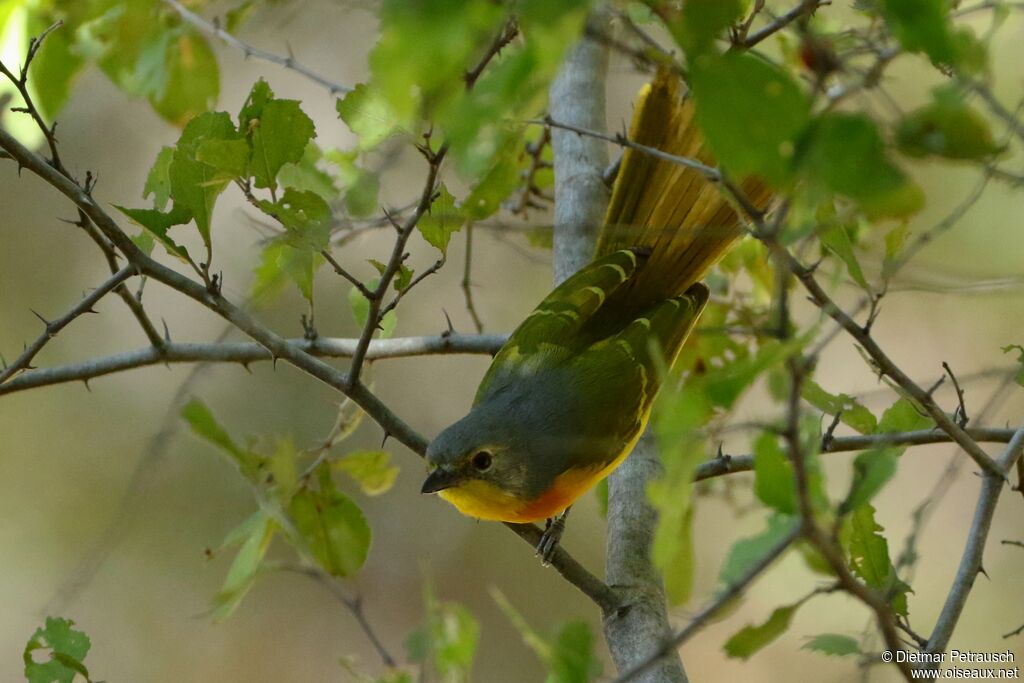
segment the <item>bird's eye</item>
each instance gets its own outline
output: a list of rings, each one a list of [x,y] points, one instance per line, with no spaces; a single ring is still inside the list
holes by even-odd
[[[480,451],[473,455],[471,462],[473,467],[478,471],[482,472],[486,471],[491,467],[493,458],[491,453],[487,451]]]

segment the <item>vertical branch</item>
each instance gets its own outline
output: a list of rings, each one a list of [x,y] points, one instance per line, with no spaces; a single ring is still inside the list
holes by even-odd
[[[646,660],[670,635],[664,589],[649,556],[657,514],[646,500],[645,483],[660,472],[660,462],[649,438],[645,438],[610,478],[608,521],[607,582],[621,595],[621,607],[605,615],[604,632],[613,660],[620,671],[629,670]],[[555,180],[554,240],[555,282],[561,282],[592,258],[597,229],[601,225],[609,194],[602,175],[608,164],[606,142],[559,128],[552,131]],[[551,118],[572,126],[600,130],[605,128],[605,81],[608,59],[607,48],[592,39],[584,39],[570,52],[550,91]],[[665,658],[634,680],[646,683],[683,683],[686,678],[678,658]],[[600,12],[591,19],[595,22],[606,20]]]

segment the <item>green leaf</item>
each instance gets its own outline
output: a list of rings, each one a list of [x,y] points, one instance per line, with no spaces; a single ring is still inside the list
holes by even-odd
[[[287,188],[281,198],[275,202],[264,200],[259,201],[260,209],[281,223],[288,230],[286,240],[290,245],[318,252],[328,247],[330,223],[332,216],[329,204],[318,194],[311,191],[301,191]]]
[[[752,568],[756,565],[786,536],[791,532],[796,522],[795,518],[775,514],[768,518],[765,530],[754,536],[738,540],[729,551],[719,573],[718,583],[724,588],[735,584]]]
[[[170,197],[171,190],[169,173],[170,165],[173,159],[174,149],[170,147],[164,146],[159,153],[147,177],[143,192],[143,199],[148,198],[152,193],[154,208],[163,211]]]
[[[177,125],[183,125],[195,116],[210,109],[217,101],[220,86],[218,66],[214,55],[206,39],[196,33],[186,33],[166,42],[165,63],[165,80],[161,89],[149,97],[153,108],[165,119]]]
[[[953,37],[949,15],[949,4],[944,0],[878,0],[878,4],[891,30],[907,51],[926,53],[935,64],[954,64],[959,54]]]
[[[759,436],[754,443],[755,493],[763,503],[783,514],[795,514],[797,509],[795,482],[792,465],[779,445],[777,437],[773,433],[765,431]]]
[[[279,183],[286,188],[290,188],[301,191],[308,191],[316,193],[327,202],[335,201],[340,194],[334,178],[318,166],[318,162],[323,158],[322,150],[313,142],[309,142],[300,161],[286,164],[279,170],[277,177]]]
[[[357,288],[352,287],[349,292],[349,302],[353,317],[360,328],[365,328],[369,313],[369,302]],[[390,310],[380,322],[380,338],[388,338],[392,335],[397,324],[397,318],[394,310]],[[366,287],[372,291],[378,286],[379,280],[375,279],[366,283]]]
[[[323,569],[334,576],[344,577],[354,575],[363,565],[367,556],[371,538],[371,531],[361,510],[355,503],[338,491],[315,491],[304,488],[293,497],[289,508],[289,512],[298,530],[314,558]]]
[[[455,199],[442,182],[438,189],[438,193],[428,212],[420,218],[416,227],[427,242],[445,254],[452,234],[461,229],[465,219],[455,205]]]
[[[293,281],[307,300],[312,300],[314,274],[323,262],[323,257],[308,248],[294,247],[281,239],[269,243],[263,250],[260,263],[255,270],[255,278],[253,284],[252,295],[255,300],[264,300],[278,293],[287,280]]]
[[[733,658],[748,659],[758,651],[773,641],[788,629],[794,613],[803,601],[786,606],[780,607],[774,610],[767,621],[759,625],[748,625],[733,635],[724,645],[724,649],[727,655]]]
[[[851,637],[839,634],[828,633],[817,635],[807,641],[801,648],[812,651],[831,656],[842,656],[858,654],[862,654],[858,641]]]
[[[922,414],[915,404],[906,398],[900,398],[891,405],[882,415],[877,430],[878,434],[921,430],[930,428],[934,424],[931,418]]]
[[[251,479],[256,475],[261,463],[261,459],[253,453],[238,446],[223,427],[219,423],[206,405],[201,400],[193,398],[182,409],[181,414],[195,434],[221,449],[238,465],[243,474]]]
[[[498,212],[502,204],[519,186],[522,164],[518,157],[519,138],[508,134],[500,150],[496,153],[490,166],[480,178],[460,206],[461,211],[467,219],[473,221],[486,219]]]
[[[175,242],[168,234],[169,229],[174,226],[189,223],[192,219],[192,214],[185,208],[176,203],[170,212],[164,213],[156,209],[133,209],[114,204],[116,208],[127,216],[135,223],[144,228],[145,232],[161,243],[168,253],[187,262],[189,258],[187,250]]]
[[[869,217],[904,216],[917,211],[923,204],[923,193],[906,175],[887,158],[883,141],[874,121],[864,114],[832,113],[823,114],[810,127],[801,142],[797,159],[803,177],[813,186],[846,196],[856,201]]]
[[[91,646],[90,638],[83,632],[73,629],[74,621],[62,618],[47,617],[44,627],[38,628],[27,643],[23,652],[24,674],[29,683],[71,683],[77,673],[88,679],[88,671],[82,663]],[[34,661],[38,650],[49,650],[49,660],[42,662]]]
[[[357,483],[366,495],[374,496],[387,492],[393,485],[399,472],[399,467],[391,464],[391,458],[389,453],[385,451],[357,451],[348,454],[343,458],[334,462],[332,467],[345,473]]]
[[[414,271],[410,268],[402,264],[399,269],[393,282],[393,286],[397,291],[401,292],[407,289],[410,285],[413,279]]]
[[[652,547],[652,557],[656,566],[662,573],[669,599],[673,605],[687,601],[692,590],[695,566],[692,532],[693,504],[693,475],[696,468],[706,457],[707,448],[701,429],[712,412],[704,391],[664,387],[656,400],[653,411],[653,426],[664,468],[663,475],[648,485],[648,497],[659,514]]]
[[[34,102],[45,120],[52,121],[67,102],[73,80],[80,73],[86,62],[75,52],[74,35],[68,27],[62,27],[51,32],[46,38],[31,63],[28,82]],[[40,33],[44,26],[40,26],[30,29],[35,34]],[[0,32],[4,27],[0,20]]]
[[[870,501],[892,477],[895,473],[897,465],[897,455],[892,449],[884,448],[864,451],[855,458],[853,466],[854,470],[854,475],[849,492],[840,507],[840,514],[856,508]]]
[[[695,98],[697,119],[711,149],[721,164],[735,176],[756,175],[776,186],[783,185],[791,173],[791,164],[797,137],[808,122],[810,107],[808,98],[796,81],[785,71],[753,55],[745,53],[729,53],[723,56],[701,55],[692,65],[690,82]]]
[[[231,615],[254,584],[261,564],[269,547],[277,528],[276,522],[261,512],[247,521],[245,527],[246,536],[232,563],[221,589],[214,598],[211,613],[214,621],[222,621]]]
[[[347,190],[345,197],[346,207],[351,216],[358,217],[365,217],[375,212],[378,206],[379,178],[377,174],[360,169],[358,174]]]
[[[806,378],[801,388],[802,398],[816,408],[830,415],[839,415],[842,422],[862,434],[874,433],[877,427],[877,419],[869,410],[852,397],[846,394],[832,394],[828,392],[812,380]]]
[[[237,136],[237,132],[228,114],[221,112],[210,112],[198,116],[189,122],[179,139],[169,167],[170,194],[176,203],[191,211],[205,245],[210,246],[210,230],[214,206],[217,198],[229,181],[213,167],[197,159],[196,152],[205,139],[230,140]]]
[[[397,114],[379,91],[365,84],[359,84],[350,92],[336,102],[337,113],[341,119],[358,138],[359,150],[369,150],[374,148],[386,139],[400,130],[400,122]]]
[[[473,660],[479,640],[479,625],[470,612],[463,606],[452,602],[439,602],[428,584],[424,590],[426,613],[424,623],[409,635],[406,643],[410,661],[430,666],[438,675],[437,679],[446,683],[469,683]]]
[[[207,164],[216,170],[227,179],[243,178],[248,177],[248,170],[250,155],[249,145],[242,139],[205,139],[200,142],[196,149],[196,160]]]
[[[879,533],[884,530],[875,520],[875,509],[869,504],[863,504],[853,510],[844,523],[842,538],[849,555],[849,562],[854,574],[863,579],[866,584],[887,596],[895,613],[901,616],[907,616],[907,593],[911,588],[899,579],[890,559],[887,540]]]
[[[713,49],[721,33],[740,19],[745,10],[744,3],[740,0],[685,0],[679,17],[668,20],[667,25],[677,43],[692,57],[698,53]]]
[[[1024,346],[1017,344],[1011,344],[1001,348],[1004,353],[1008,353],[1017,350],[1017,362],[1021,364],[1021,368],[1016,374],[1014,378],[1017,384],[1024,386]]]
[[[823,245],[843,261],[850,276],[862,289],[870,292],[870,288],[866,280],[854,250],[854,245],[847,230],[844,226],[834,223],[828,225],[817,234]]]
[[[298,101],[272,99],[265,104],[256,123],[251,123],[252,137],[252,170],[255,186],[259,188],[277,188],[276,180],[278,172],[286,164],[300,161],[310,140],[316,136],[314,123],[302,110]]]
[[[918,157],[933,155],[958,160],[975,160],[990,157],[1005,149],[995,142],[988,124],[984,117],[965,102],[963,93],[956,89],[942,88],[933,91],[933,102],[906,115],[898,125],[896,136],[900,148],[905,154]]]
[[[545,683],[586,683],[601,675],[601,661],[594,655],[594,639],[589,625],[581,621],[571,621],[561,625],[554,637],[545,637],[532,628],[524,618],[500,591],[493,589],[492,596],[520,634],[524,642],[550,670]]]
[[[800,350],[805,342],[801,337],[785,342],[772,340],[762,345],[755,354],[746,356],[729,363],[722,368],[709,373],[706,379],[704,390],[715,405],[727,409],[731,408],[743,392],[767,369],[780,365],[789,357]]]

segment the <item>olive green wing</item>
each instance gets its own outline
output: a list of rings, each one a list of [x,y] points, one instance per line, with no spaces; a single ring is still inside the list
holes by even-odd
[[[495,357],[478,390],[475,403],[479,402],[492,388],[515,375],[528,374],[534,369],[548,363],[566,359],[587,346],[592,340],[583,333],[585,326],[599,310],[609,295],[632,278],[642,264],[645,256],[625,248],[591,263],[566,280],[551,292],[517,328]]]
[[[593,436],[596,442],[615,444],[604,453],[585,453],[573,454],[580,461],[574,466],[591,467],[605,465],[615,460],[645,423],[660,386],[664,364],[670,366],[696,323],[708,298],[708,290],[703,284],[693,285],[684,295],[663,301],[636,318],[617,334],[594,344],[573,359],[572,365],[579,380],[578,394],[584,402],[583,413],[588,416],[587,423],[574,426]]]

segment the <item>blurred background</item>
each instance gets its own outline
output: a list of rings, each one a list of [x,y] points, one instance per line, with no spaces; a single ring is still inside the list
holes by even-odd
[[[216,452],[167,415],[173,397],[191,367],[149,368],[93,381],[16,393],[0,400],[0,678],[19,681],[23,645],[48,613],[71,617],[93,640],[87,663],[94,676],[112,682],[350,680],[338,660],[352,655],[364,671],[380,671],[379,661],[352,617],[323,586],[295,574],[265,574],[231,619],[217,625],[204,615],[230,564],[230,553],[206,557],[255,507],[246,482]],[[366,615],[391,651],[404,656],[404,640],[423,618],[423,583],[430,580],[439,598],[464,603],[483,624],[474,679],[495,683],[542,680],[543,670],[488,593],[497,587],[542,633],[569,619],[585,619],[600,633],[598,610],[499,525],[469,521],[436,498],[418,494],[424,465],[393,440],[388,445],[402,470],[394,490],[374,499],[350,490],[369,518],[375,536],[367,565],[346,590],[362,596]],[[925,386],[939,378],[944,360],[961,376],[1013,364],[999,347],[1024,341],[1024,291],[1019,283],[992,284],[1024,275],[1024,243],[1020,194],[994,182],[955,228],[923,252],[886,299],[876,336],[902,367]],[[108,274],[91,241],[65,221],[74,211],[52,190],[6,161],[0,165],[0,348],[9,361],[41,330],[31,308],[50,318],[61,314]],[[863,607],[841,594],[816,598],[800,610],[789,633],[747,662],[725,658],[721,646],[733,632],[806,593],[818,581],[792,553],[757,582],[737,608],[686,644],[682,656],[694,681],[859,680],[855,663],[799,650],[806,637],[833,631],[857,637],[873,624]],[[143,101],[129,100],[93,68],[79,82],[59,125],[62,155],[75,174],[97,173],[96,198],[103,203],[139,206],[144,178],[160,147],[178,137]],[[337,395],[283,364],[205,368],[191,386],[236,437],[290,435],[302,447],[324,438],[336,417]],[[241,32],[247,42],[284,54],[290,45],[299,61],[343,84],[362,81],[376,29],[372,6],[310,0],[260,12]],[[1024,550],[999,541],[1024,539],[1024,499],[1007,491],[1000,502],[980,576],[950,647],[1024,654],[1024,636],[1001,638],[1024,622],[1019,586]],[[519,233],[478,228],[474,234],[473,295],[487,331],[509,331],[550,288],[550,251],[530,246]],[[466,410],[487,358],[450,356],[380,362],[372,368],[376,392],[419,431],[430,436]],[[928,633],[956,570],[980,484],[962,456],[961,468],[924,529],[909,611],[917,631]],[[702,486],[694,520],[699,573],[692,603],[673,612],[680,625],[711,596],[724,555],[733,542],[763,529],[761,513],[750,514],[752,476],[740,474]],[[325,148],[352,143],[326,92],[287,72],[217,45],[222,74],[221,110],[238,111],[253,82],[262,75],[281,97],[296,97],[317,123],[318,141]],[[912,509],[927,499],[955,452],[950,446],[913,447],[875,504],[896,557],[910,528]],[[119,301],[109,297],[45,348],[35,365],[46,366],[142,347],[146,340]],[[410,294],[399,310],[398,335],[441,333],[447,312],[458,331],[473,332],[460,287],[464,232],[454,238],[448,267]],[[229,189],[218,202],[214,240],[228,296],[239,302],[247,295],[260,240],[239,192]],[[893,401],[846,338],[839,338],[822,357],[818,379],[828,390],[866,394],[867,405],[880,410]],[[931,227],[969,195],[978,171],[933,162],[913,169],[929,198],[913,229]],[[212,341],[224,328],[216,318],[150,282],[144,297],[178,341]],[[1021,98],[1024,24],[1017,14],[1003,28],[993,53],[998,97],[1010,107]],[[602,574],[604,525],[592,495],[574,513],[564,545],[589,568]],[[356,336],[341,280],[324,271],[318,281],[318,328],[324,336]],[[622,128],[642,78],[622,59],[614,59],[609,87],[609,128]],[[384,204],[402,205],[419,192],[423,168],[419,158],[405,154],[386,175],[381,197]],[[282,335],[301,336],[302,300],[292,289],[258,316]],[[389,236],[369,234],[349,244],[339,256],[361,277],[373,275],[364,259],[388,254]],[[906,109],[923,98],[932,84],[913,68],[897,64],[888,85]],[[995,409],[985,424],[1017,426],[1024,411],[1024,394],[1018,388]],[[832,493],[845,492],[853,453],[824,456]],[[967,381],[967,409],[975,416],[998,382],[992,378]],[[345,448],[377,447],[381,431],[368,420]],[[770,417],[756,390],[745,399],[737,420]],[[110,550],[93,577],[80,569],[98,546]],[[738,433],[723,445],[727,453],[749,453],[746,434]],[[428,246],[416,244],[412,259],[422,268],[435,259]],[[873,680],[895,680],[895,671],[873,669]]]

